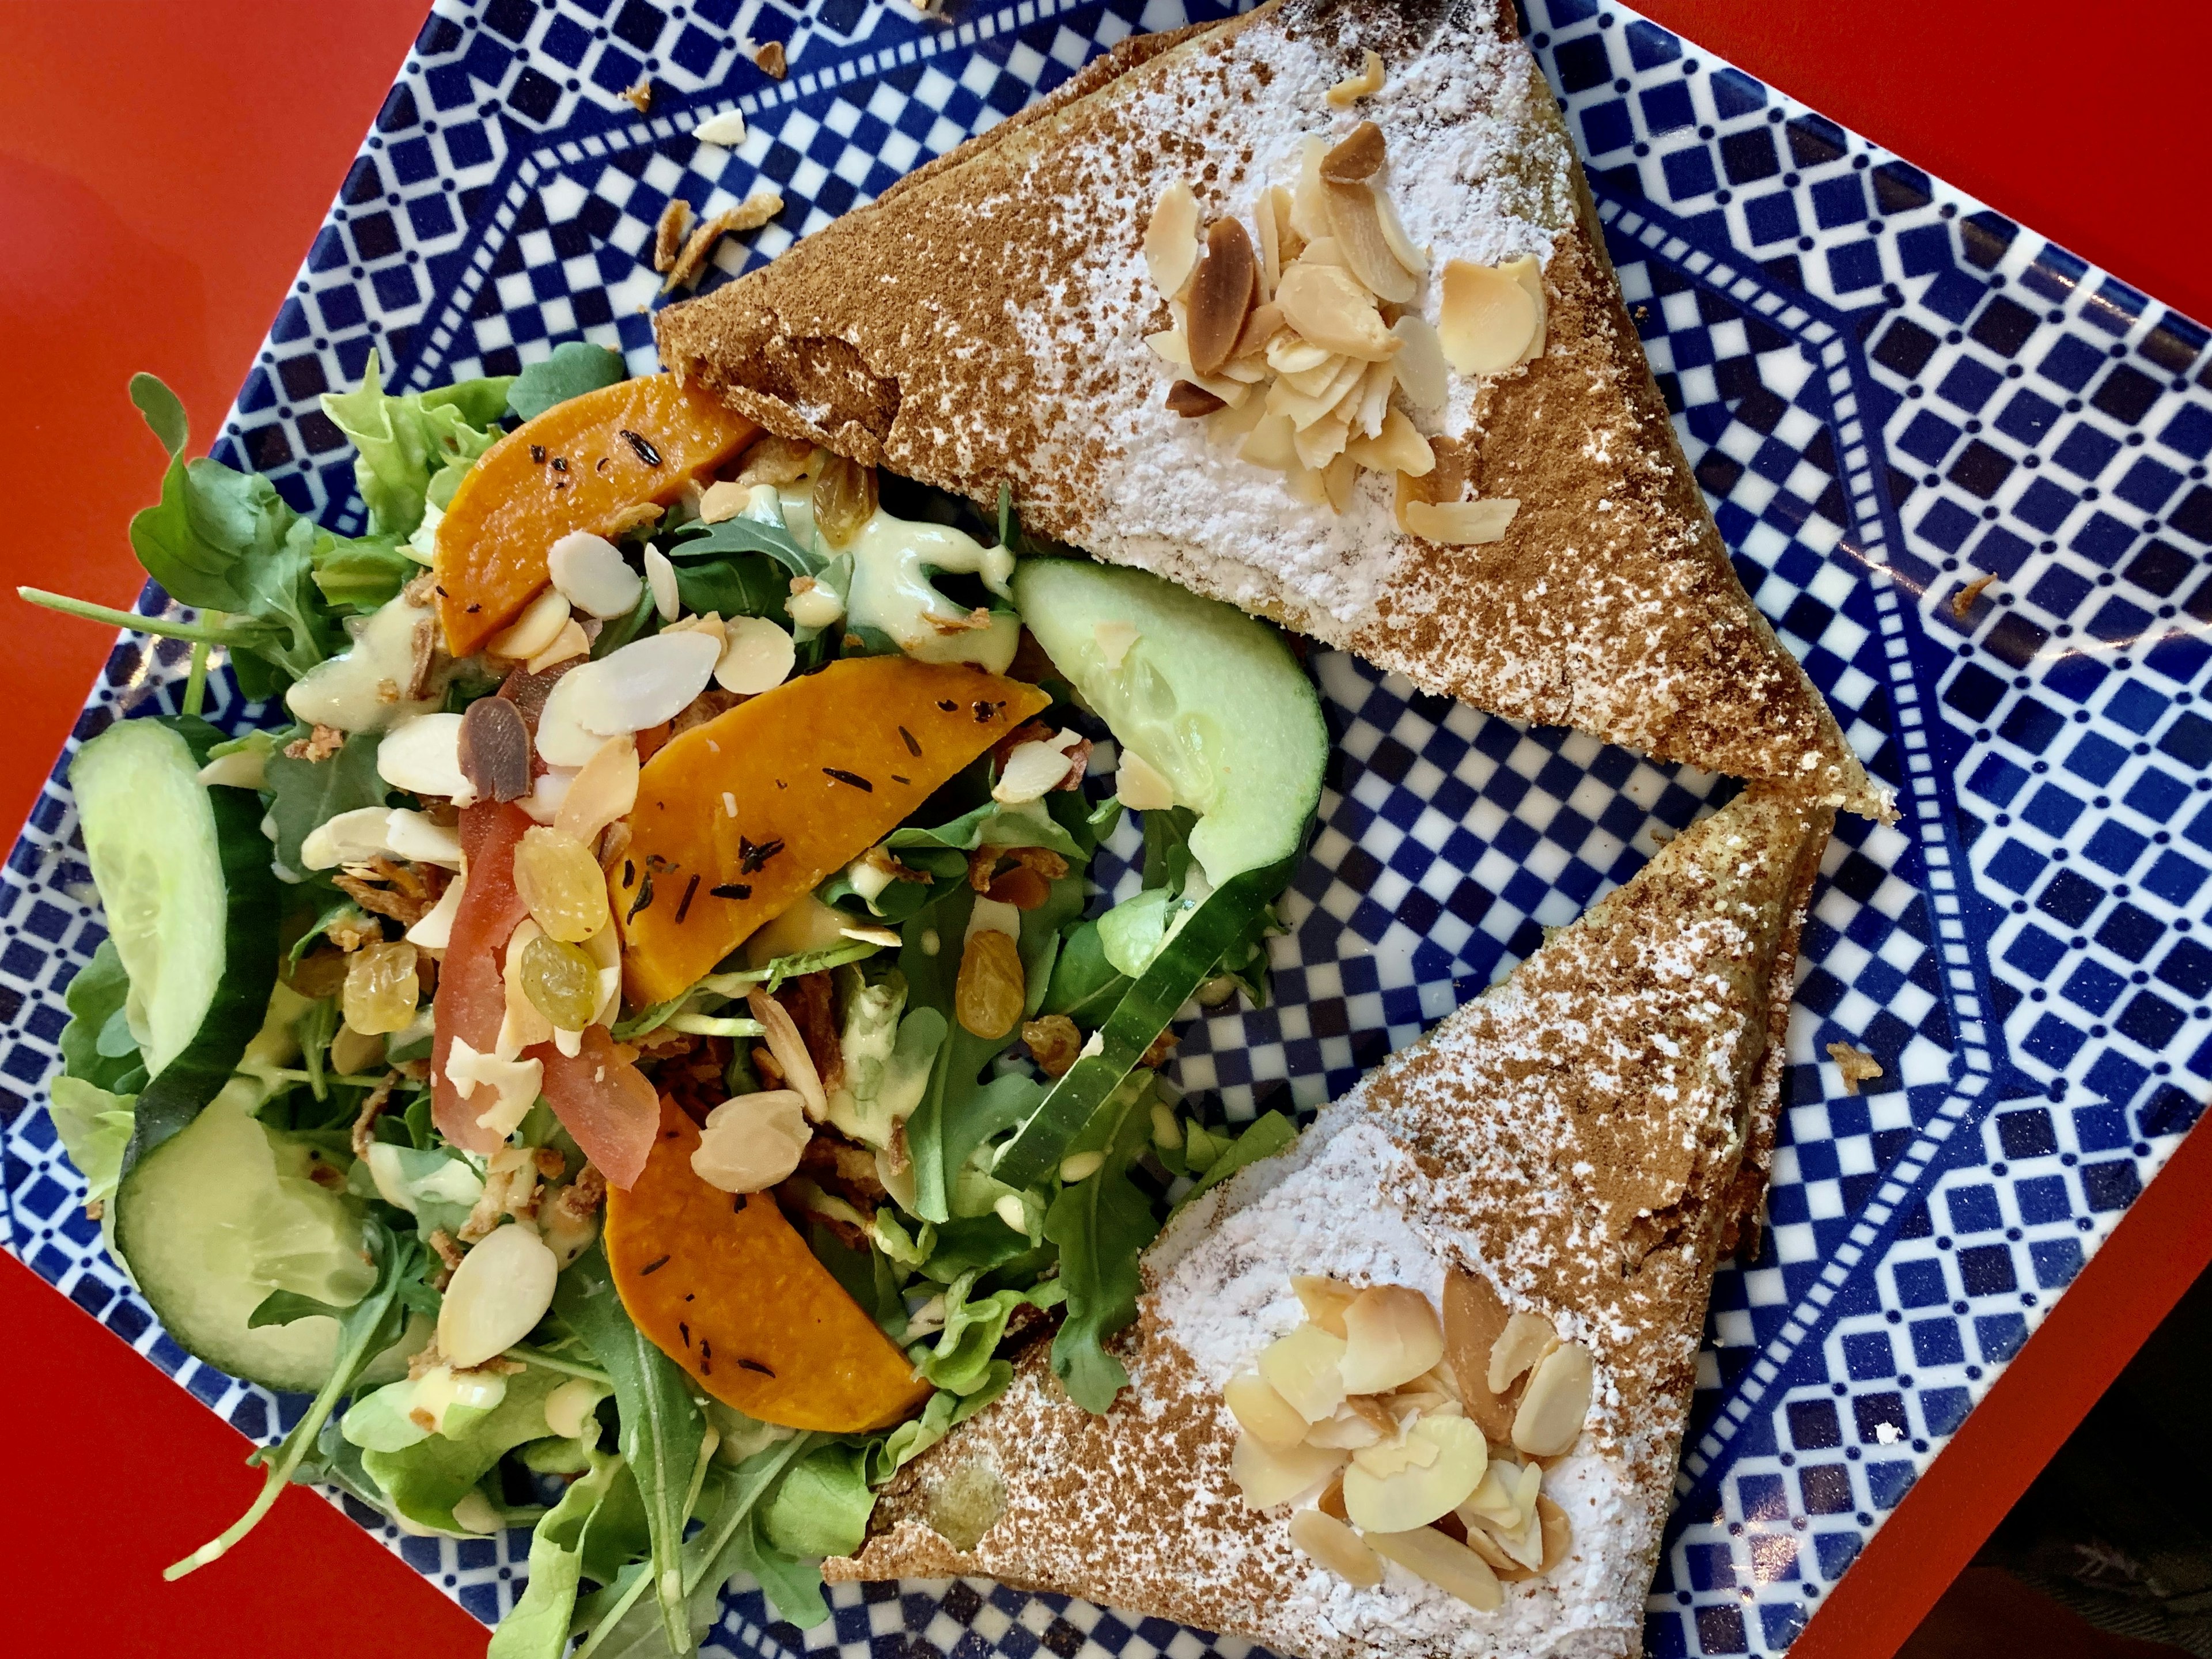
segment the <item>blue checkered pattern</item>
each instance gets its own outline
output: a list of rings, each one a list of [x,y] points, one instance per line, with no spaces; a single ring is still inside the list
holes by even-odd
[[[1778,1652],[2194,1122],[2212,1073],[2212,718],[2205,715],[2212,408],[2205,331],[1630,12],[1593,0],[1528,0],[1532,39],[1582,146],[1624,288],[1686,447],[1748,589],[1833,704],[1855,750],[1900,793],[1897,826],[1839,825],[1806,927],[1774,1180],[1758,1253],[1718,1276],[1673,1522],[1647,1616],[1653,1655]],[[1041,0],[923,19],[902,1],[440,0],[367,140],[223,431],[217,450],[341,528],[358,524],[346,449],[314,398],[356,380],[373,345],[406,387],[516,368],[580,335],[651,363],[650,230],[673,196],[709,213],[771,183],[788,203],[778,222],[721,247],[709,284],[744,270],[1022,106],[1126,34],[1218,13],[1208,0]],[[1201,1109],[1234,1121],[1273,1106],[1307,1111],[1502,973],[1729,791],[1723,781],[1428,698],[1340,653],[1312,659],[1336,748],[1313,851],[1283,903],[1271,1005],[1189,1019],[1173,1078]],[[247,1434],[276,1435],[300,1407],[210,1371],[171,1344],[105,1254],[39,1102],[64,1017],[59,993],[100,935],[62,773],[69,751],[118,714],[167,706],[183,673],[179,648],[125,641],[112,657],[0,886],[0,1224],[18,1255]],[[807,1633],[770,1621],[757,1592],[732,1593],[708,1650],[908,1655],[1210,1656],[1208,1638],[1053,1598],[962,1584],[840,1587],[832,1618]],[[357,1520],[487,1621],[512,1603],[524,1540],[407,1539],[350,1504]],[[1839,1041],[1875,1054],[1886,1074],[1854,1096],[1826,1054]],[[750,136],[727,150],[690,137],[699,119],[736,107]],[[1098,866],[1109,888],[1133,884],[1137,836],[1126,825]],[[785,41],[791,78],[769,81],[744,47]],[[233,725],[257,717],[218,673],[215,714]],[[657,90],[643,116],[619,96],[641,78]]]

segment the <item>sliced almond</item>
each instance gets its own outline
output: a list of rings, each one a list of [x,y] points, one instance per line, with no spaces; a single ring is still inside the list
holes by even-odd
[[[635,807],[641,770],[635,738],[627,735],[606,739],[574,777],[557,810],[554,826],[587,847],[594,846],[601,832],[610,824],[628,817]]]
[[[1531,340],[1522,355],[1522,361],[1530,361],[1541,356],[1545,349],[1548,301],[1543,282],[1541,268],[1532,256],[1523,256],[1498,267],[1500,273],[1512,278],[1528,295],[1535,309],[1536,323]]]
[[[1316,1499],[1316,1506],[1318,1510],[1340,1521],[1347,1521],[1348,1517],[1343,1505],[1342,1496],[1342,1481],[1340,1474],[1333,1478]]]
[[[1394,366],[1387,362],[1370,365],[1360,384],[1351,428],[1355,438],[1372,439],[1380,437],[1390,410],[1389,401],[1397,381]]]
[[[1302,262],[1285,272],[1276,296],[1288,325],[1307,341],[1332,351],[1365,361],[1379,361],[1395,356],[1404,343],[1384,326],[1370,297],[1349,273],[1339,268]],[[1526,295],[1516,286],[1511,290],[1526,306]]]
[[[1419,314],[1408,313],[1392,325],[1392,332],[1405,343],[1404,348],[1392,362],[1398,382],[1416,410],[1437,410],[1444,404],[1449,389],[1442,346],[1435,328]]]
[[[1303,374],[1333,361],[1338,355],[1304,339],[1286,326],[1270,341],[1264,355],[1270,366],[1283,374]]]
[[[1295,428],[1301,432],[1320,422],[1333,418],[1340,402],[1358,386],[1367,365],[1358,361],[1346,359],[1328,384],[1319,392],[1310,396],[1297,392],[1286,379],[1279,379],[1267,389],[1267,398],[1271,410],[1289,416]],[[1329,453],[1340,452],[1341,445]],[[1308,465],[1322,464],[1309,460]]]
[[[1556,1456],[1568,1452],[1578,1437],[1591,1406],[1594,1389],[1594,1363],[1589,1349],[1580,1343],[1567,1343],[1547,1355],[1527,1385],[1513,1426],[1513,1444],[1533,1457]]]
[[[1332,85],[1326,94],[1327,101],[1333,106],[1346,107],[1361,98],[1380,91],[1384,84],[1384,65],[1379,54],[1372,49],[1366,49],[1361,70]]]
[[[1146,344],[1163,361],[1173,366],[1186,368],[1191,366],[1190,352],[1182,329],[1178,328],[1146,336]]]
[[[1393,1534],[1367,1533],[1364,1540],[1376,1553],[1480,1611],[1493,1611],[1502,1605],[1504,1595],[1497,1577],[1486,1563],[1471,1549],[1431,1527]]]
[[[800,1094],[809,1117],[818,1122],[827,1114],[827,1097],[817,1069],[792,1015],[774,998],[757,986],[748,988],[745,997],[752,1017],[766,1028],[764,1040],[769,1052],[792,1087]]]
[[[628,565],[618,547],[605,538],[586,532],[572,532],[556,539],[547,552],[548,567],[553,586],[568,599],[573,610],[601,618],[627,616],[636,606],[643,579]]]
[[[1332,511],[1340,515],[1348,507],[1357,485],[1360,467],[1348,454],[1340,453],[1322,471],[1322,488]]]
[[[1292,224],[1294,193],[1289,189],[1279,185],[1271,187],[1262,198],[1263,210],[1272,213],[1275,222],[1278,248],[1278,274],[1300,256],[1304,240]]]
[[[463,712],[458,734],[457,754],[459,769],[478,798],[503,802],[519,799],[530,793],[532,751],[527,727],[519,708],[510,698],[480,697]]]
[[[1371,1587],[1382,1583],[1383,1573],[1381,1559],[1348,1525],[1318,1509],[1299,1510],[1291,1516],[1288,1531],[1292,1545],[1322,1566],[1358,1587]]]
[[[1499,270],[1454,259],[1444,265],[1438,333],[1444,355],[1454,368],[1462,374],[1498,374],[1523,360],[1538,329],[1538,311],[1527,289],[1514,277]],[[1297,313],[1285,307],[1296,325]]]
[[[1300,254],[1298,263],[1333,266],[1348,270],[1349,267],[1334,234],[1331,232],[1314,239]]]
[[[1503,1395],[1524,1372],[1531,1370],[1559,1341],[1552,1323],[1541,1315],[1524,1310],[1513,1313],[1504,1324],[1488,1356],[1485,1373],[1486,1384],[1492,1393]]]
[[[1225,401],[1190,381],[1178,379],[1170,385],[1165,400],[1165,406],[1178,416],[1187,419],[1206,416],[1227,407]]]
[[[1443,1333],[1437,1315],[1426,1296],[1409,1286],[1380,1284],[1363,1291],[1345,1311],[1346,1352],[1339,1369],[1346,1388],[1352,1395],[1379,1394],[1395,1389],[1428,1371],[1443,1357]]]
[[[1382,230],[1375,190],[1364,182],[1324,182],[1323,190],[1332,232],[1346,264],[1364,285],[1385,302],[1402,304],[1413,300],[1418,289],[1417,278],[1399,262]]]
[[[1346,1395],[1339,1369],[1346,1343],[1313,1323],[1304,1323],[1261,1352],[1257,1360],[1258,1372],[1310,1425],[1331,1418]]]
[[[1380,169],[1385,161],[1385,142],[1380,128],[1371,120],[1360,122],[1349,135],[1325,154],[1319,165],[1320,178],[1326,183],[1358,183],[1368,179]]]
[[[526,665],[529,672],[534,675],[543,673],[548,667],[587,654],[590,641],[572,616],[549,645],[526,659]]]
[[[1328,500],[1326,479],[1323,472],[1306,466],[1297,456],[1294,447],[1291,463],[1285,470],[1286,486],[1293,499],[1307,505],[1318,507],[1326,504]]]
[[[1248,317],[1235,347],[1233,356],[1237,358],[1258,357],[1273,341],[1283,332],[1286,325],[1279,306],[1268,300],[1256,305]]]
[[[1281,374],[1282,385],[1303,398],[1320,398],[1337,384],[1349,359],[1330,353],[1309,368]]]
[[[1292,444],[1301,465],[1317,471],[1324,470],[1341,456],[1349,434],[1348,422],[1341,416],[1332,414],[1297,431]],[[1327,493],[1327,481],[1325,477],[1321,481],[1325,499]]]
[[[1465,1409],[1492,1441],[1510,1442],[1513,1412],[1487,1387],[1488,1358],[1509,1318],[1508,1311],[1486,1278],[1455,1267],[1447,1276],[1443,1302],[1443,1322],[1448,1358]]]
[[[1375,191],[1377,217],[1385,240],[1398,263],[1418,277],[1425,276],[1429,270],[1429,260],[1425,252],[1415,246],[1403,226],[1394,200],[1388,191],[1378,185]]]
[[[1355,1451],[1381,1443],[1385,1438],[1396,1439],[1400,1433],[1398,1420],[1381,1401],[1369,1395],[1349,1395],[1328,1420],[1311,1425],[1304,1437],[1308,1444]]]
[[[1258,263],[1242,219],[1216,219],[1206,231],[1206,254],[1190,286],[1190,321],[1188,331],[1191,367],[1202,374],[1216,374],[1236,352],[1237,337],[1244,332],[1244,319],[1251,315]]]
[[[532,599],[514,623],[486,641],[483,648],[488,654],[515,659],[534,657],[551,645],[570,618],[570,602],[557,588],[549,586]]]
[[[553,1297],[559,1264],[533,1225],[520,1222],[496,1228],[463,1255],[444,1294],[437,1321],[437,1345],[444,1358],[453,1366],[465,1369],[481,1365],[525,1338],[546,1313]]]
[[[1199,210],[1196,198],[1187,184],[1178,179],[1163,193],[1154,209],[1144,238],[1143,252],[1152,281],[1162,295],[1171,299],[1180,295],[1199,261],[1200,252],[1198,242]]]
[[[1328,233],[1327,208],[1321,194],[1320,163],[1328,147],[1320,137],[1309,137],[1303,141],[1299,179],[1291,196],[1289,225],[1302,242],[1310,243]]]
[[[1411,1426],[1399,1451],[1406,1458],[1401,1467],[1391,1468],[1392,1458],[1377,1455],[1394,1449],[1379,1447],[1354,1453],[1344,1476],[1344,1500],[1350,1520],[1364,1531],[1394,1533],[1425,1526],[1459,1506],[1479,1486],[1487,1467],[1487,1448],[1481,1429],[1464,1416],[1424,1417]],[[1430,1457],[1425,1463],[1413,1460],[1425,1453]]]
[[[772,690],[788,678],[796,659],[793,635],[767,618],[739,615],[725,625],[726,646],[714,672],[714,679],[725,690],[742,695],[755,695]]]
[[[1465,1528],[1465,1546],[1483,1559],[1502,1583],[1519,1582],[1536,1576],[1520,1565],[1503,1548],[1487,1528],[1478,1525]]]
[[[1491,498],[1479,501],[1437,503],[1414,501],[1405,504],[1402,515],[1408,532],[1422,538],[1444,545],[1483,545],[1502,539],[1517,511],[1519,501],[1514,498]]]
[[[1565,1559],[1572,1543],[1572,1528],[1566,1512],[1548,1496],[1539,1494],[1536,1503],[1543,1541],[1540,1572],[1548,1573]]]
[[[1270,301],[1283,264],[1277,216],[1270,198],[1273,191],[1262,191],[1255,204],[1255,221],[1257,261],[1257,295],[1262,306]]]
[[[1206,417],[1208,438],[1211,441],[1233,448],[1239,447],[1266,414],[1264,399],[1254,396],[1234,408],[1224,406]]]
[[[1359,1288],[1334,1278],[1310,1275],[1293,1276],[1290,1283],[1309,1321],[1340,1339],[1347,1334],[1343,1314],[1361,1294]]]
[[[1247,1506],[1264,1510],[1289,1501],[1334,1474],[1344,1465],[1344,1452],[1302,1445],[1275,1451],[1249,1434],[1240,1436],[1231,1455],[1231,1474]]]
[[[1223,1389],[1224,1402],[1243,1431],[1273,1449],[1286,1449],[1305,1441],[1310,1425],[1257,1371],[1246,1371],[1231,1377]]]
[[[1415,478],[1427,475],[1436,463],[1430,444],[1401,410],[1392,409],[1386,410],[1382,432],[1375,437],[1356,436],[1347,443],[1346,455],[1362,467],[1382,472],[1395,471]]]
[[[1268,410],[1254,424],[1239,449],[1240,458],[1255,465],[1282,471],[1298,464],[1294,444],[1296,431],[1288,415]]]
[[[1235,357],[1223,365],[1217,378],[1249,386],[1263,385],[1271,376],[1262,357],[1256,355],[1248,357]]]

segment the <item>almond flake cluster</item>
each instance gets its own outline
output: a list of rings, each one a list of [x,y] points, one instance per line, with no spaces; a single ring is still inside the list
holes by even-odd
[[[1428,255],[1411,242],[1383,183],[1387,158],[1382,130],[1365,120],[1337,144],[1309,137],[1297,186],[1264,189],[1252,210],[1256,237],[1235,216],[1203,224],[1197,196],[1180,179],[1163,193],[1150,220],[1142,248],[1152,282],[1168,301],[1173,328],[1147,337],[1148,346],[1176,373],[1165,401],[1179,416],[1206,419],[1210,437],[1250,463],[1281,472],[1297,499],[1342,512],[1362,470],[1396,476],[1398,523],[1409,533],[1443,544],[1480,544],[1500,539],[1519,507],[1514,499],[1433,501],[1420,482],[1436,470],[1437,456],[1407,411],[1442,407],[1449,370],[1468,376],[1498,375],[1542,356],[1547,307],[1540,268],[1527,257],[1495,268],[1451,259],[1436,274],[1437,322],[1425,317],[1419,301],[1432,276]],[[1381,88],[1381,64],[1370,52],[1366,70],[1332,92],[1332,102],[1346,102]]]
[[[1502,1583],[1536,1578],[1557,1567],[1572,1543],[1567,1514],[1541,1491],[1547,1464],[1573,1449],[1591,1407],[1595,1377],[1589,1349],[1561,1341],[1549,1320],[1530,1311],[1508,1314],[1485,1281],[1456,1271],[1449,1283],[1444,1320],[1421,1291],[1397,1284],[1358,1288],[1332,1279],[1298,1276],[1291,1281],[1308,1317],[1224,1385],[1223,1400],[1241,1429],[1231,1469],[1245,1504],[1260,1510],[1295,1503],[1287,1524],[1291,1544],[1325,1568],[1358,1587],[1380,1584],[1388,1559],[1483,1612],[1503,1605]]]

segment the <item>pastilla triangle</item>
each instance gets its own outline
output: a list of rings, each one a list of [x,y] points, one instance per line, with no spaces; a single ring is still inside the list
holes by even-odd
[[[1139,1323],[1121,1344],[1133,1382],[1103,1418],[1070,1403],[1034,1348],[1006,1394],[902,1472],[878,1504],[873,1538],[831,1576],[877,1579],[975,1573],[1241,1636],[1309,1658],[1637,1652],[1715,1263],[1757,1203],[1771,1146],[1799,925],[1833,814],[1757,786],[1686,833],[1516,970],[1328,1108],[1291,1151],[1244,1170],[1178,1214],[1148,1255]],[[1338,1411],[1340,1442],[1380,1443],[1354,1417],[1381,1399],[1383,1431],[1423,1454],[1408,1415],[1473,1419],[1498,1480],[1425,1533],[1428,1547],[1479,1534],[1442,1563],[1364,1531],[1390,1563],[1353,1552],[1351,1578],[1308,1550],[1352,1537],[1322,1509],[1362,1519],[1357,1466],[1291,1474],[1280,1503],[1255,1509],[1239,1492],[1277,1474],[1238,1446],[1261,1410],[1223,1394],[1271,1343],[1329,1313],[1329,1287],[1292,1285],[1303,1274],[1356,1288],[1403,1285],[1442,1310],[1446,1352],[1437,1370]],[[1344,1384],[1389,1347],[1355,1304],[1334,1315]],[[1482,1558],[1470,1603],[1436,1585]],[[1267,1376],[1297,1399],[1297,1356]],[[1471,1516],[1486,1501],[1516,1524],[1492,1530]],[[1467,1453],[1464,1424],[1440,1462]]]
[[[1534,723],[1572,726],[1654,756],[1739,776],[1790,781],[1845,811],[1887,811],[1821,698],[1743,592],[1680,448],[1621,298],[1568,133],[1503,0],[1277,0],[1227,24],[1129,40],[1039,105],[954,150],[736,283],[659,316],[663,359],[768,428],[990,505],[1009,489],[1024,528],[1238,605],[1488,710]],[[1412,501],[1461,501],[1471,492],[1492,516],[1407,527]],[[1205,375],[1222,305],[1249,306],[1235,359]],[[1369,307],[1359,339],[1336,340],[1318,314],[1347,293]],[[1350,357],[1272,330],[1285,314]]]

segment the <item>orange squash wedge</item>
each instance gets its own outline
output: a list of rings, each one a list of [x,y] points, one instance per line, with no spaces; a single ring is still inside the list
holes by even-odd
[[[698,1177],[690,1164],[701,1132],[678,1107],[663,1100],[659,1135],[642,1173],[629,1190],[608,1193],[604,1243],[619,1296],[638,1328],[714,1397],[760,1420],[800,1429],[855,1433],[888,1426],[912,1415],[933,1392],[899,1350],[817,1259],[767,1193],[732,1197]]]
[[[554,540],[576,530],[606,534],[623,527],[638,507],[673,501],[686,483],[741,448],[759,429],[703,389],[681,385],[666,374],[630,379],[570,398],[525,423],[489,448],[462,481],[437,528],[436,544],[440,615],[451,654],[470,655],[514,618],[548,580],[548,552]]]
[[[889,655],[842,659],[747,702],[666,743],[641,770],[628,852],[611,874],[611,896],[623,933],[625,990],[635,1006],[666,1000],[682,993],[755,931],[887,834],[955,774],[1050,702],[1042,690],[975,669]]]

